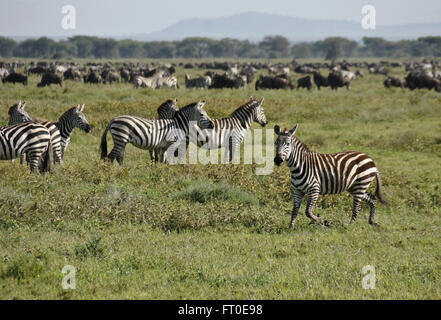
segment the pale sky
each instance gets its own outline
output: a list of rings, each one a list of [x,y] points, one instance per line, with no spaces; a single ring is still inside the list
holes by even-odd
[[[119,36],[153,32],[158,31],[181,20],[189,18],[216,18],[251,11],[281,14],[303,18],[316,19],[361,21],[361,6],[368,4],[374,5],[376,9],[377,25],[395,25],[412,23],[441,22],[441,0],[321,0],[219,0],[182,0],[178,1],[164,0],[16,0],[0,0],[0,36],[69,36],[73,34],[108,36]],[[76,10],[76,31],[65,31],[61,26],[62,15],[61,10],[64,5],[73,5]]]

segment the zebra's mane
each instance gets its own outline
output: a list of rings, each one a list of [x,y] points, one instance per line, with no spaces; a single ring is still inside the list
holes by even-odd
[[[195,107],[198,103],[199,102],[193,102],[195,103],[188,104],[188,105],[183,107],[176,112],[183,113],[189,112],[187,111]]]
[[[13,111],[15,109],[19,106],[18,105],[17,103],[15,104],[9,108],[8,113],[9,116]]]
[[[247,111],[255,107],[258,102],[258,100],[252,99],[254,100],[249,100],[248,102],[241,106],[236,109],[231,115],[232,116],[236,115],[238,113],[243,110],[245,110]]]
[[[59,117],[59,121],[60,121],[64,118],[68,117],[68,115],[74,111],[72,110],[78,107],[73,107],[71,108],[66,111]]]
[[[295,135],[295,134],[291,136],[292,142],[294,142],[294,144],[299,146],[303,148],[305,151],[309,152],[311,151],[307,145],[303,142]],[[289,129],[287,128],[285,128],[281,134],[282,135],[287,136],[289,132]]]

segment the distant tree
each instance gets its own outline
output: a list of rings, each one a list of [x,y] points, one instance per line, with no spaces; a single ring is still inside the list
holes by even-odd
[[[194,38],[187,38],[179,42],[176,47],[177,51],[177,56],[185,58],[208,58],[213,56],[211,48],[216,41],[208,38],[192,37]]]
[[[265,36],[263,40],[259,43],[259,47],[269,58],[288,57],[289,53],[290,44],[287,38],[279,35],[274,36]]]
[[[291,47],[291,54],[296,58],[311,58],[313,55],[313,47],[311,43],[303,42],[295,44]]]
[[[118,58],[119,56],[118,43],[116,40],[112,39],[107,39],[98,38],[94,40],[94,44],[92,52],[95,58]]]
[[[74,36],[76,37],[69,38],[69,41],[74,44],[77,48],[77,54],[79,58],[88,58],[93,56],[93,51],[94,47],[95,37],[81,36]]]
[[[143,42],[139,41],[129,40],[120,40],[118,44],[119,56],[122,58],[140,58],[145,57],[145,51],[143,47]]]
[[[12,57],[14,52],[14,49],[16,45],[16,42],[10,38],[0,37],[0,56],[3,57]]]

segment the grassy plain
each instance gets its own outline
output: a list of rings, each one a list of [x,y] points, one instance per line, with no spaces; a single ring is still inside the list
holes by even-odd
[[[125,299],[441,299],[441,95],[433,91],[383,88],[383,76],[365,73],[365,77],[354,81],[351,91],[341,90],[255,91],[254,85],[238,90],[191,90],[184,87],[184,70],[178,68],[178,78],[181,88],[160,90],[136,89],[131,84],[107,85],[89,85],[66,81],[62,87],[36,88],[39,77],[31,76],[28,87],[0,84],[0,124],[7,125],[7,109],[19,100],[26,100],[29,114],[54,120],[71,106],[86,103],[85,113],[93,128],[90,135],[75,129],[65,159],[65,165],[44,176],[31,175],[26,167],[7,161],[0,162],[0,299]],[[311,225],[305,216],[303,203],[295,230],[287,230],[292,208],[292,199],[287,166],[277,167],[271,175],[259,176],[255,174],[256,165],[179,165],[151,164],[148,152],[128,146],[123,167],[103,163],[99,156],[99,141],[104,128],[114,116],[125,114],[154,118],[159,103],[177,96],[180,106],[202,99],[207,101],[206,110],[213,118],[226,116],[252,96],[265,97],[264,106],[270,129],[276,124],[288,128],[299,122],[298,137],[316,151],[327,153],[348,150],[364,151],[374,159],[382,175],[385,195],[391,203],[390,207],[377,206],[378,227],[368,226],[368,208],[364,204],[356,225],[348,226],[352,203],[349,194],[320,196],[315,212],[332,223],[332,227]],[[66,264],[76,268],[76,290],[64,290],[62,269]],[[367,265],[375,266],[376,290],[364,290],[362,268]],[[203,70],[191,69],[191,75],[202,74]],[[395,74],[404,75],[404,70],[398,70]]]

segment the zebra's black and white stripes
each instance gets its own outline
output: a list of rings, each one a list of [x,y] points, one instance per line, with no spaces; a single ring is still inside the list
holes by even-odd
[[[84,109],[85,105],[83,104],[71,108],[65,112],[61,115],[58,121],[53,123],[58,129],[60,133],[61,139],[61,155],[63,159],[67,148],[70,142],[70,137],[72,132],[74,128],[78,128],[83,131],[87,133],[91,132],[91,128],[88,122],[84,113]]]
[[[61,138],[60,133],[58,129],[54,124],[47,121],[44,121],[39,123],[44,125],[49,131],[51,135],[51,143],[53,151],[53,158],[54,162],[62,164],[61,143]],[[26,103],[20,101],[19,103],[14,105],[10,108],[8,112],[9,116],[9,125],[17,124],[34,121],[25,110]],[[26,154],[24,153],[20,155],[20,162],[23,164]]]
[[[159,120],[160,119],[173,119],[177,111],[179,110],[177,106],[177,98],[176,98],[172,100],[170,99],[166,101],[159,106],[157,110]],[[151,159],[155,161],[155,162],[159,162],[157,161],[163,162],[166,154],[166,150],[152,149],[154,150],[149,150]]]
[[[91,130],[90,126],[83,112],[85,105],[83,105],[71,108],[61,115],[57,122],[41,121],[40,123],[48,129],[51,134],[51,139],[54,155],[54,161],[59,163],[63,162],[65,152],[67,147],[70,142],[70,135],[75,127],[79,128],[87,133]],[[24,109],[25,105],[20,103],[9,108],[9,114],[10,118],[9,122],[10,124],[30,121],[34,121],[27,113]]]
[[[254,122],[259,123],[262,127],[266,126],[267,120],[262,105],[264,98],[258,100],[251,98],[248,102],[237,109],[228,117],[220,119],[213,119],[214,128],[210,130],[198,130],[199,137],[191,137],[191,139],[197,139],[198,146],[205,149],[217,149],[222,147],[226,147],[224,159],[231,162],[234,158],[234,153],[240,146],[246,133]]]
[[[30,165],[31,172],[38,172],[40,161],[42,161],[42,165],[40,172],[49,171],[50,167],[51,157],[52,152],[51,137],[50,133],[46,127],[40,124],[32,122],[28,122],[26,123],[13,125],[5,127],[0,127],[0,160],[11,160],[21,156],[25,152],[28,156],[28,161]]]
[[[303,197],[307,196],[306,216],[316,222],[321,222],[320,218],[313,215],[312,211],[320,194],[334,194],[349,191],[353,197],[353,207],[351,223],[355,222],[360,209],[362,200],[367,202],[370,207],[369,224],[375,224],[376,199],[378,198],[382,204],[387,204],[381,193],[382,186],[379,173],[372,159],[364,153],[354,151],[342,152],[331,154],[322,154],[311,151],[295,135],[298,125],[289,130],[280,131],[280,127],[276,125],[274,129],[278,136],[276,142],[276,155],[274,162],[280,166],[285,160],[291,172],[291,184],[294,194],[294,205],[290,224],[290,228],[294,227],[296,219]],[[375,178],[377,182],[377,187],[375,195],[367,192],[368,187]]]
[[[184,141],[189,134],[190,126],[193,122],[202,128],[213,128],[213,123],[203,108],[205,101],[200,102],[193,103],[177,111],[173,119],[166,119],[150,120],[132,116],[120,116],[112,119],[103,134],[101,142],[101,158],[108,158],[111,162],[116,158],[119,164],[122,165],[124,157],[125,148],[128,142],[139,148],[151,150],[164,150],[170,147],[172,144],[177,145]],[[107,144],[106,135],[109,130],[114,142],[114,147],[107,156]]]

